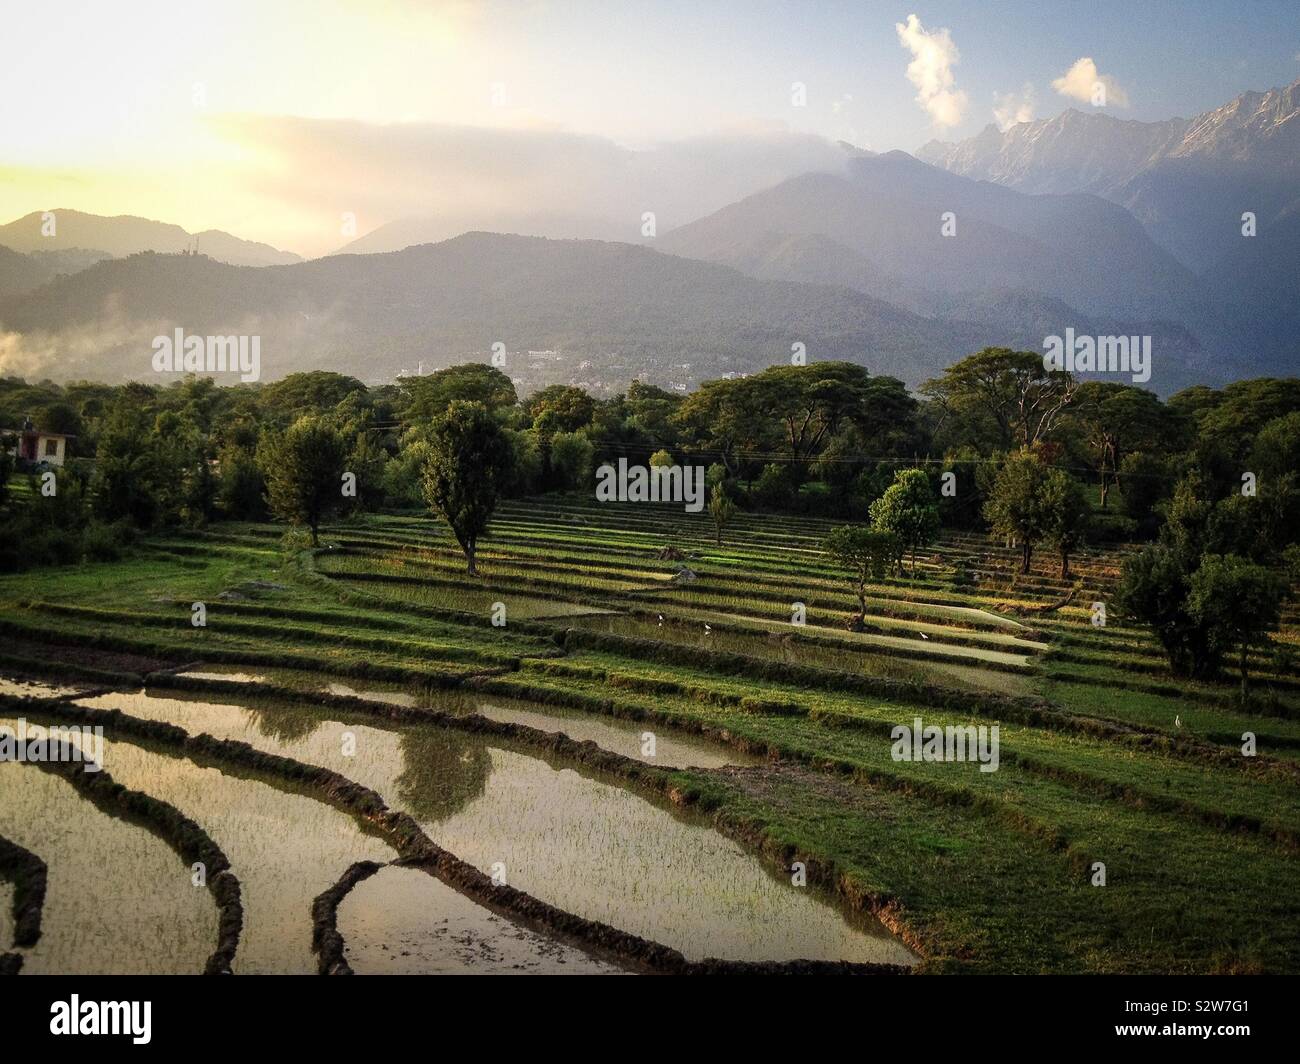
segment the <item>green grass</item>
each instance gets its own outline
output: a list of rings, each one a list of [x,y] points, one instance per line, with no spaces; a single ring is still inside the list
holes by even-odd
[[[1268,716],[1236,705],[1233,681],[1190,684],[1170,675],[1150,633],[1128,626],[1091,627],[1090,603],[1110,596],[1124,551],[1085,550],[1074,565],[1085,590],[1071,607],[1045,614],[1004,612],[1049,604],[1067,589],[1044,556],[1029,580],[1014,574],[1015,552],[971,534],[951,534],[921,555],[919,576],[879,581],[869,591],[866,633],[843,629],[854,595],[818,548],[832,521],[742,514],[718,548],[708,518],[662,507],[602,506],[577,498],[504,503],[481,548],[481,577],[472,580],[445,529],[420,515],[377,516],[329,526],[322,540],[338,547],[309,562],[284,558],[276,525],[233,524],[154,537],[124,561],[0,576],[0,630],[19,643],[9,658],[50,669],[89,650],[320,677],[370,678],[417,689],[467,687],[694,732],[768,753],[772,768],[679,772],[677,785],[721,819],[817,865],[841,890],[881,909],[935,970],[1105,972],[1300,971],[1300,922],[1292,906],[1300,836],[1300,702],[1294,678],[1261,654],[1259,685],[1274,689]],[[930,725],[999,725],[1003,763],[993,774],[969,764],[895,762],[889,730],[917,716]],[[788,619],[794,601],[807,605],[809,626],[795,633]],[[208,604],[207,628],[189,626],[189,603]],[[978,584],[953,582],[958,561],[981,574]],[[1260,756],[1240,756],[1240,735],[1255,732]],[[667,582],[682,563],[699,574],[692,584]],[[1106,863],[1108,886],[1090,886],[1092,863]],[[507,603],[506,627],[488,621],[497,600]],[[687,555],[683,563],[657,557],[670,544]],[[1298,633],[1288,624],[1276,641],[1294,644]],[[592,643],[580,631],[615,633]]]

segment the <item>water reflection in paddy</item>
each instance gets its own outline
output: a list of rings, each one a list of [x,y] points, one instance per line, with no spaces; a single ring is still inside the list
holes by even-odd
[[[109,739],[105,743],[104,766],[117,781],[175,806],[181,813],[198,823],[222,848],[241,884],[245,924],[233,966],[236,973],[313,973],[317,967],[311,947],[311,903],[316,896],[335,883],[349,865],[360,860],[388,861],[396,854],[379,839],[363,834],[351,817],[306,795],[291,793],[257,780],[240,778],[193,762]]]
[[[569,911],[675,947],[694,960],[708,956],[746,960],[823,959],[911,963],[910,953],[872,919],[855,926],[810,892],[771,875],[735,843],[700,823],[685,819],[622,788],[516,750],[453,731],[423,726],[380,729],[358,722],[324,721],[306,708],[240,707],[139,695],[108,695],[88,703],[164,720],[333,769],[379,792],[391,805],[413,814],[434,841],[490,874],[496,865],[510,884]]]
[[[581,974],[618,973],[621,969],[590,957],[574,948],[546,938],[492,913],[422,871],[389,865],[355,886],[338,907],[337,927],[345,939],[347,960],[357,974]]]
[[[101,812],[64,780],[35,765],[0,762],[0,834],[44,859],[49,869],[40,940],[25,951],[23,973],[134,974],[144,973],[177,974],[201,972],[216,943],[217,912],[209,892],[191,885],[190,869],[168,844],[144,828]],[[12,922],[6,912],[5,949],[12,939]]]

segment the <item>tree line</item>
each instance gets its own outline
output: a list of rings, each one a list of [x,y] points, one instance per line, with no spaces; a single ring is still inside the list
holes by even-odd
[[[1071,556],[1084,542],[1146,541],[1124,576],[1120,606],[1153,627],[1180,672],[1211,673],[1239,639],[1218,635],[1225,602],[1248,602],[1266,624],[1287,566],[1295,564],[1295,532],[1300,514],[1300,380],[1260,379],[1186,390],[1165,401],[1145,389],[1047,370],[1035,352],[988,348],[959,361],[913,394],[899,381],[842,361],[773,367],[754,375],[709,381],[687,396],[635,381],[625,393],[601,399],[573,386],[554,385],[521,399],[509,377],[489,364],[466,364],[372,388],[347,375],[321,371],[296,374],[273,383],[222,387],[197,376],[163,386],[0,381],[0,427],[15,429],[29,415],[40,429],[74,436],[54,496],[38,491],[34,471],[17,470],[12,455],[0,455],[0,500],[5,528],[0,565],[6,569],[113,556],[140,531],[277,517],[311,533],[330,517],[371,510],[428,508],[446,520],[474,572],[477,543],[499,498],[591,489],[595,466],[622,458],[638,464],[704,464],[718,540],[738,509],[801,513],[849,520],[831,550],[858,574],[900,570],[945,528],[989,531],[1017,545],[1022,572],[1030,572],[1038,547],[1051,547],[1059,575],[1069,577]]]

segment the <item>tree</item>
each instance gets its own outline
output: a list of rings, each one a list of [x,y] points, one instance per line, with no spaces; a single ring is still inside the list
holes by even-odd
[[[302,416],[321,415],[333,410],[350,395],[358,395],[368,400],[368,390],[361,381],[353,377],[329,371],[309,371],[292,374],[266,386],[259,395],[259,407],[279,425],[290,424]]]
[[[985,441],[985,449],[1008,450],[1015,446],[1029,448],[1045,439],[1073,398],[1077,385],[1069,373],[1045,368],[1042,356],[1032,351],[1015,351],[1005,348],[986,348],[951,365],[940,378],[926,382],[921,389],[941,410],[941,421],[967,421],[969,439],[958,442]]]
[[[1091,508],[1082,484],[1074,477],[1060,469],[1051,469],[1048,474],[1044,487],[1047,522],[1045,529],[1045,538],[1057,551],[1061,560],[1060,577],[1068,580],[1070,556],[1078,546],[1087,529],[1091,516]]]
[[[535,424],[545,415],[551,415],[550,423],[556,432],[574,432],[590,423],[595,413],[595,402],[583,389],[568,385],[551,385],[534,394],[525,402],[527,412]]]
[[[577,490],[589,487],[594,457],[594,448],[587,436],[581,433],[558,433],[551,440],[551,460],[552,472],[561,490]]]
[[[1077,423],[1086,437],[1095,459],[1099,478],[1101,508],[1107,508],[1110,487],[1119,481],[1125,458],[1132,449],[1150,450],[1158,446],[1168,434],[1169,414],[1154,393],[1133,386],[1111,382],[1087,381],[1078,386],[1074,400],[1071,420]]]
[[[997,534],[1015,538],[1021,549],[1021,573],[1029,573],[1034,546],[1046,536],[1051,526],[1047,492],[1048,468],[1035,451],[1023,450],[1010,456],[997,475],[991,495],[984,507],[984,516]]]
[[[709,506],[709,512],[715,524],[717,545],[721,547],[723,529],[734,517],[737,511],[736,505],[728,495],[723,484],[719,482],[714,484],[710,497]]]
[[[675,466],[676,462],[671,452],[665,449],[660,449],[651,455],[649,461],[650,468],[671,468]]]
[[[469,575],[477,576],[476,559],[477,540],[485,531],[499,497],[510,479],[513,448],[504,431],[482,403],[457,400],[450,404],[445,415],[434,423],[429,434],[423,477],[423,493],[430,507],[445,519],[465,556]]]
[[[93,508],[97,517],[109,523],[125,519],[142,529],[148,529],[165,517],[165,498],[176,490],[175,477],[167,477],[167,468],[154,429],[156,422],[154,390],[139,384],[130,384],[123,389],[106,416],[99,440],[91,490]]]
[[[284,433],[269,437],[259,452],[258,461],[266,480],[269,505],[275,515],[295,525],[305,524],[309,527],[313,546],[319,546],[319,525],[323,519],[340,508],[343,502],[342,481],[349,448],[343,435],[320,416],[306,415],[294,422]]]
[[[1238,649],[1242,700],[1246,701],[1248,690],[1248,655],[1252,646],[1266,643],[1268,632],[1276,626],[1280,618],[1280,609],[1287,590],[1283,580],[1268,569],[1235,555],[1211,555],[1205,556],[1200,566],[1191,578],[1187,607],[1188,615],[1206,631],[1210,640],[1224,651]]]
[[[432,419],[442,415],[453,400],[478,401],[490,410],[515,406],[518,400],[515,388],[509,377],[496,367],[481,363],[471,363],[449,367],[424,376],[400,377],[398,383],[403,399],[403,415],[409,421]]]
[[[838,526],[830,531],[824,543],[824,549],[834,562],[849,574],[858,600],[859,612],[854,626],[860,628],[864,622],[866,607],[865,599],[866,587],[871,579],[883,579],[900,552],[900,542],[897,536],[885,531],[861,526]]]
[[[912,575],[916,576],[916,550],[932,542],[939,532],[939,516],[938,507],[926,473],[920,469],[905,469],[897,472],[893,483],[869,508],[873,529],[892,534],[911,553]]]

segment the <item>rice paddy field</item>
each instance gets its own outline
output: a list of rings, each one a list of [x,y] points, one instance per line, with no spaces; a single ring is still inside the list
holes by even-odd
[[[24,971],[445,972],[859,971],[882,974],[1300,972],[1300,681],[1293,666],[1300,630],[1294,602],[1270,648],[1252,656],[1253,704],[1243,710],[1233,681],[1194,684],[1173,677],[1150,634],[1095,613],[1111,596],[1126,549],[1082,551],[1067,581],[1042,557],[1030,577],[1015,574],[1018,552],[980,535],[946,533],[910,573],[869,587],[865,625],[849,630],[856,595],[820,548],[830,524],[809,518],[739,515],[718,545],[708,515],[552,495],[500,506],[471,578],[446,528],[422,514],[370,516],[324,528],[319,551],[288,551],[280,525],[226,524],[148,539],[123,560],[0,577],[0,723],[103,727],[103,770],[93,782],[45,764],[0,764],[0,952]],[[999,762],[895,760],[893,727],[998,727]]]

